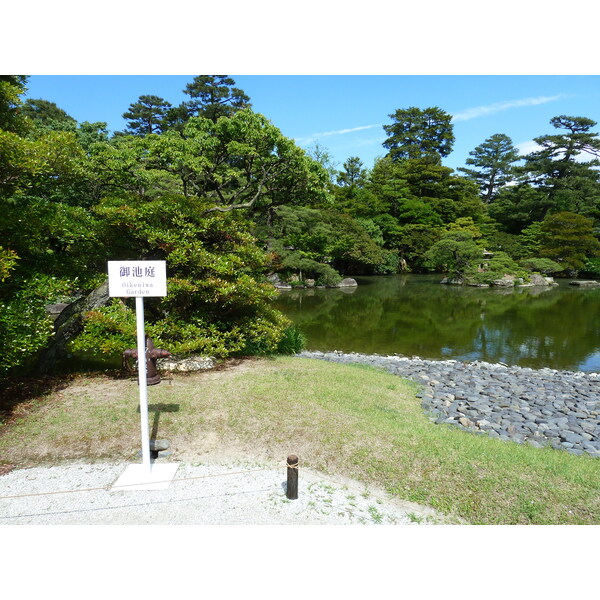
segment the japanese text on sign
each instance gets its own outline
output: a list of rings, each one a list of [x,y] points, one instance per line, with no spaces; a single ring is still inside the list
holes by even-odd
[[[109,297],[149,297],[166,296],[166,261],[108,261],[109,289]]]

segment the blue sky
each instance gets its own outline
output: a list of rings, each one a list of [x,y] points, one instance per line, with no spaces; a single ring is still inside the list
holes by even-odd
[[[464,166],[468,153],[494,133],[505,133],[524,152],[532,150],[532,138],[555,131],[548,121],[556,115],[584,116],[600,122],[600,76],[574,75],[557,76],[501,75],[230,75],[251,98],[254,110],[263,114],[288,137],[295,139],[300,147],[309,148],[316,143],[328,150],[340,169],[349,156],[359,156],[367,168],[372,168],[375,158],[386,154],[382,144],[386,137],[381,125],[393,123],[389,115],[399,108],[438,106],[452,115],[456,140],[453,152],[443,163],[452,168]],[[187,98],[182,91],[195,75],[114,75],[60,76],[34,75],[29,78],[27,97],[53,101],[79,121],[106,121],[111,131],[125,129],[122,113],[142,94],[159,95],[175,105]]]

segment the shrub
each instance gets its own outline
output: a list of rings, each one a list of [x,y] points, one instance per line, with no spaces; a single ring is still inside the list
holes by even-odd
[[[237,355],[254,355],[275,353],[290,324],[289,320],[276,310],[268,306],[264,306],[255,313],[237,318],[235,322],[215,322],[206,317],[198,316],[184,318],[172,315],[156,320],[148,320],[145,325],[146,334],[152,338],[157,347],[161,347],[179,355],[199,354],[221,358]],[[72,350],[108,354],[116,354],[136,346],[135,312],[122,301],[114,299],[110,305],[87,313],[84,323],[84,330],[71,344]],[[147,310],[149,318],[152,311]]]
[[[490,284],[494,281],[502,278],[506,275],[527,280],[530,274],[521,267],[504,252],[496,252],[492,258],[486,263],[484,272],[470,271],[467,275],[467,281],[474,283],[481,283]]]
[[[563,270],[562,266],[553,260],[546,258],[527,258],[519,261],[519,265],[528,271],[537,272],[546,275],[553,273],[557,273]]]
[[[78,280],[63,280],[52,276],[42,275],[37,275],[29,281],[11,298],[0,303],[0,345],[3,349],[3,357],[0,363],[0,374],[8,373],[11,369],[27,367],[34,363],[37,353],[46,346],[53,334],[53,323],[44,307],[49,304],[68,300]]]
[[[472,273],[477,263],[481,261],[483,253],[482,249],[476,244],[470,232],[462,231],[453,231],[444,235],[441,240],[437,242],[425,253],[426,261],[425,265],[431,268],[435,269],[439,268],[452,277],[461,277],[467,273]]]
[[[282,339],[280,341],[277,347],[277,354],[296,354],[305,348],[306,338],[303,333],[299,330],[297,326],[293,325],[284,330]]]
[[[580,275],[584,277],[596,279],[600,279],[600,257],[593,257],[587,259],[581,272]]]
[[[384,258],[384,262],[380,265],[376,265],[373,270],[375,275],[389,275],[398,273],[399,269],[400,261],[399,255],[397,251],[385,251]]]

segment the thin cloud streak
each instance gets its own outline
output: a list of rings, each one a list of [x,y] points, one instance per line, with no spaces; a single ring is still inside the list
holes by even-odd
[[[497,113],[506,110],[528,106],[535,106],[558,100],[564,98],[566,94],[560,94],[553,96],[544,96],[524,98],[524,99],[499,102],[484,106],[474,107],[453,115],[453,121],[465,121],[483,116]]]
[[[317,133],[312,134],[310,137],[304,138],[295,138],[295,142],[304,145],[308,144],[321,138],[336,135],[341,135],[374,128],[382,126],[378,124],[373,125],[361,126],[352,128],[348,128],[339,130]]]

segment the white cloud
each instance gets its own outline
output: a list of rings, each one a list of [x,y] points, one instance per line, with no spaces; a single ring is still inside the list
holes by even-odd
[[[534,106],[558,100],[564,98],[565,94],[560,94],[553,96],[544,96],[525,98],[523,99],[499,102],[488,105],[470,108],[453,115],[453,121],[465,121],[483,116],[497,113],[506,110],[527,106]]]
[[[307,145],[324,137],[327,137],[335,135],[341,135],[345,134],[369,129],[382,126],[378,124],[374,125],[360,126],[352,128],[349,128],[338,130],[311,134],[310,137],[302,138],[295,138],[295,142],[301,145]]]
[[[522,142],[515,145],[520,155],[526,155],[541,150],[541,146],[532,140],[528,141]]]

